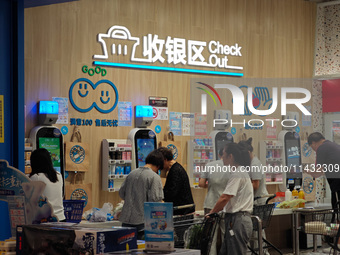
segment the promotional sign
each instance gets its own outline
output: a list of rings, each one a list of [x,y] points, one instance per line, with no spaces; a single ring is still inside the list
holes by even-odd
[[[118,102],[118,126],[131,126],[132,124],[132,103],[130,102]]]
[[[182,134],[182,127],[181,129],[182,121],[182,113],[178,112],[170,112],[170,118],[169,122],[170,126],[170,130],[174,135],[181,136]]]
[[[145,202],[144,205],[145,234],[146,250],[163,251],[174,251],[174,238],[173,215],[173,203],[167,203]]]
[[[53,97],[52,99],[57,102],[59,106],[58,119],[56,123],[57,124],[68,124],[68,102],[69,102],[68,98],[57,97]]]

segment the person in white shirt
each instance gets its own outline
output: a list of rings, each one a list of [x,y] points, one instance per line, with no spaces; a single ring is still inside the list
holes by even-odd
[[[46,185],[45,189],[42,195],[46,197],[48,201],[52,206],[54,214],[58,219],[60,221],[65,221],[64,209],[63,204],[63,184],[62,175],[54,169],[50,153],[44,148],[40,148],[32,152],[30,160],[32,171],[29,177],[33,181],[43,181]]]
[[[242,147],[249,152],[250,157],[251,161],[249,175],[253,186],[254,192],[254,198],[259,198],[254,201],[254,205],[263,205],[266,203],[267,197],[262,197],[268,195],[268,192],[266,188],[266,184],[265,175],[262,168],[262,164],[260,160],[253,154],[252,138],[247,139],[249,140],[244,141],[240,141],[238,144]],[[250,245],[253,249],[257,249],[258,245],[256,241],[252,241],[251,240]],[[257,231],[253,231],[253,233],[252,237],[256,238],[258,234]],[[266,239],[266,235],[264,229],[262,231],[262,237]],[[264,249],[264,254],[269,254],[268,249]]]
[[[210,212],[210,214],[220,212],[222,209],[225,214],[225,234],[223,243],[219,254],[222,255],[236,254],[241,255],[247,253],[247,244],[252,233],[253,227],[251,217],[251,213],[253,209],[253,188],[248,174],[243,167],[250,166],[250,160],[249,153],[236,143],[230,143],[225,146],[223,154],[223,159],[224,165],[229,167],[230,175],[225,189],[213,208]]]
[[[199,181],[199,187],[204,188],[209,188],[205,198],[204,205],[204,214],[208,214],[212,209],[225,189],[228,180],[229,172],[224,172],[220,170],[223,166],[223,162],[222,158],[224,149],[222,148],[219,152],[219,156],[220,160],[218,160],[205,164],[205,172],[201,172],[201,177]],[[214,255],[218,254],[220,247],[223,242],[223,238],[225,234],[225,228],[224,215],[221,211],[221,218],[219,224],[214,234],[210,250],[209,255]]]

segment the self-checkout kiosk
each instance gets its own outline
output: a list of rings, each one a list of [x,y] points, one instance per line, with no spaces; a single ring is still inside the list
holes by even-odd
[[[224,148],[225,144],[228,143],[233,142],[233,135],[225,130],[229,127],[230,114],[231,115],[230,111],[224,110],[215,110],[214,113],[214,117],[215,119],[228,120],[224,123],[221,123],[215,124],[214,129],[210,134],[209,136],[211,137],[212,141],[213,150],[214,160],[219,160],[219,150]]]
[[[295,186],[301,186],[302,174],[302,169],[300,168],[301,164],[301,156],[300,137],[297,132],[286,130],[284,130],[279,133],[278,139],[282,142],[283,146],[282,165],[288,167],[289,171],[285,173],[286,182],[283,182],[290,188],[288,189],[293,190]]]
[[[39,123],[40,125],[33,128],[30,133],[30,141],[32,144],[32,149],[44,148],[48,150],[51,156],[53,166],[56,171],[60,172],[64,181],[64,159],[63,140],[63,136],[60,130],[56,127],[52,126],[52,124],[55,124],[58,118],[58,112],[59,110],[58,103],[53,101],[40,101],[38,109],[39,117]]]
[[[152,151],[157,148],[157,141],[155,132],[147,127],[150,126],[153,120],[153,108],[150,106],[144,106],[140,105],[135,107],[135,124],[136,128],[132,129],[129,133],[128,138],[128,143],[132,144],[132,161],[131,170],[141,167],[145,165],[145,160],[148,154]]]

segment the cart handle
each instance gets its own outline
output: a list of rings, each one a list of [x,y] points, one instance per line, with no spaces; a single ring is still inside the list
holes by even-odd
[[[174,206],[173,209],[176,210],[180,209],[189,208],[195,206],[195,204],[188,204],[188,205]]]
[[[269,194],[265,195],[254,197],[254,201],[255,201],[262,198],[267,198],[266,203],[267,205],[268,203],[271,199],[272,199],[276,197],[276,194]]]

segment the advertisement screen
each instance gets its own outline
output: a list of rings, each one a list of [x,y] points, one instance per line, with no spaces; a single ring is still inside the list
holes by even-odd
[[[44,148],[48,150],[51,156],[52,162],[54,167],[56,171],[60,172],[61,170],[60,148],[60,139],[58,138],[53,138],[39,137],[39,148]]]
[[[285,145],[286,143],[286,165],[291,167],[292,166],[296,166],[296,170],[298,171],[299,169],[298,165],[299,166],[301,162],[300,155],[300,153],[299,140],[295,139],[289,140],[291,139],[287,140],[286,139]]]
[[[149,153],[155,149],[155,144],[154,146],[155,140],[153,139],[138,139],[138,137],[136,141],[138,162],[138,167],[144,166],[145,164],[145,160]]]

